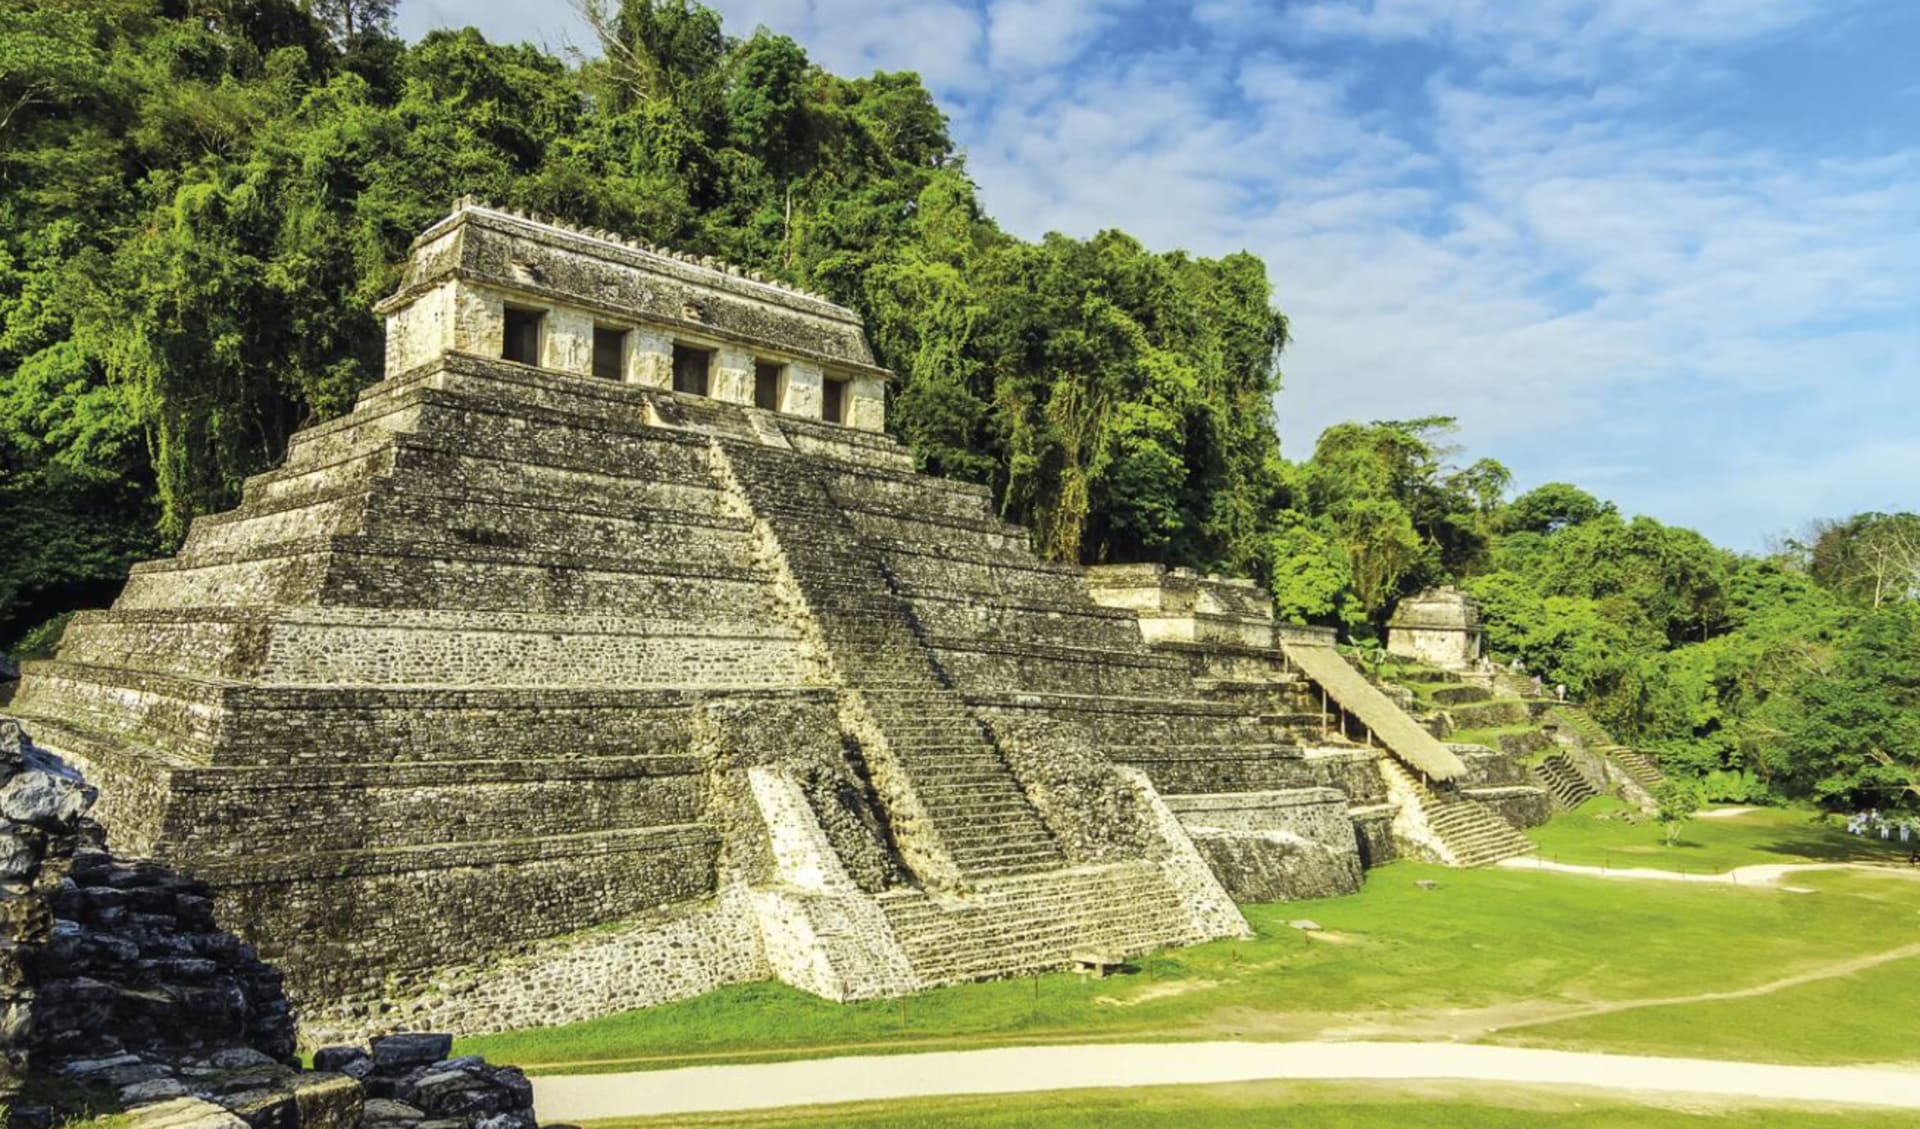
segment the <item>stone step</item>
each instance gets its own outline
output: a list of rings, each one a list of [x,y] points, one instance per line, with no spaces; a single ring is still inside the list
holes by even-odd
[[[937,984],[1065,967],[1077,950],[1094,947],[1133,957],[1181,935],[1186,929],[1180,899],[1156,870],[1144,864],[1125,864],[1093,872],[1057,871],[1040,882],[1028,878],[990,884],[957,905],[914,896],[883,895],[881,901],[889,921],[923,979]]]
[[[907,771],[939,837],[964,875],[977,878],[1057,867],[1065,860],[980,724],[948,685],[891,587],[888,571],[868,550],[854,517],[833,502],[826,475],[817,464],[768,450],[727,449],[724,471],[779,543],[789,572],[815,617],[833,661],[867,702],[867,712]]]
[[[1559,807],[1570,810],[1599,794],[1597,790],[1564,754],[1553,754],[1529,769],[1531,777],[1547,790]]]
[[[1666,778],[1664,773],[1653,760],[1641,752],[1630,748],[1617,748],[1609,751],[1607,755],[1623,768],[1636,783],[1649,792],[1654,792],[1664,785]]]

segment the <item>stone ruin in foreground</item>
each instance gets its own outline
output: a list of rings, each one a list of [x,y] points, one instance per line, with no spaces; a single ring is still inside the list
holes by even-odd
[[[1257,588],[1144,565],[1088,570],[1038,560],[1024,531],[998,520],[985,488],[915,473],[907,450],[882,433],[886,382],[851,311],[737,271],[465,202],[417,240],[402,289],[388,301],[388,379],[365,390],[351,414],[295,435],[284,467],[249,480],[239,509],[197,520],[177,557],[136,567],[114,609],[75,618],[56,661],[29,664],[12,708],[102,790],[97,812],[119,852],[147,855],[211,887],[221,920],[279,966],[314,1035],[416,1026],[472,1031],[571,1021],[770,977],[838,1001],[1061,966],[1085,952],[1125,955],[1245,932],[1233,901],[1351,892],[1364,868],[1406,852],[1467,866],[1528,849],[1510,823],[1545,818],[1545,798],[1510,763],[1441,745],[1363,679],[1313,630],[1279,626]]]

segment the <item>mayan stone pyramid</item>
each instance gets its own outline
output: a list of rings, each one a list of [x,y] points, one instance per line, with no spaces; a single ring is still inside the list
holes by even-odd
[[[1024,531],[998,521],[984,488],[917,474],[906,450],[883,433],[886,382],[851,311],[740,271],[465,202],[417,239],[402,289],[388,301],[387,379],[365,390],[351,414],[297,434],[282,468],[251,478],[235,511],[197,520],[176,558],[138,566],[113,609],[76,618],[55,661],[31,665],[13,708],[103,789],[98,813],[121,851],[149,854],[213,886],[222,920],[285,969],[310,1027],[426,1022],[470,1031],[583,1018],[770,976],[837,1000],[1060,966],[1087,952],[1124,955],[1241,932],[1246,926],[1208,865],[1282,839],[1196,847],[1176,809],[1279,813],[1347,889],[1358,882],[1364,842],[1389,851],[1387,785],[1372,751],[1332,737],[1304,747],[1300,695],[1269,648],[1226,658],[1259,671],[1221,672],[1221,650],[1148,645],[1137,609],[1096,603],[1081,570],[1036,559]]]

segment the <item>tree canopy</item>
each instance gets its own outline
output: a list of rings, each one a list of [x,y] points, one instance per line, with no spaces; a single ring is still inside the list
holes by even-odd
[[[1257,566],[1277,453],[1271,406],[1286,329],[1259,259],[1151,251],[1121,232],[1027,242],[1006,235],[982,211],[938,105],[911,73],[844,78],[822,71],[793,40],[763,31],[734,38],[711,9],[682,0],[587,4],[603,50],[577,62],[531,46],[490,43],[475,30],[437,31],[410,45],[392,38],[393,3],[368,0],[0,0],[0,519],[18,552],[0,566],[0,639],[62,609],[107,595],[130,562],[176,544],[192,516],[229,505],[244,477],[273,465],[296,427],[340,414],[381,372],[381,329],[370,306],[393,288],[409,240],[465,194],[737,262],[829,294],[863,312],[880,362],[899,372],[895,425],[927,469],[991,485],[1006,517],[1031,527],[1044,554],[1060,560],[1157,560],[1246,571]]]

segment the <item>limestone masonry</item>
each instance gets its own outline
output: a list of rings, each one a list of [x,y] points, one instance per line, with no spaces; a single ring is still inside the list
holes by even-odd
[[[1469,595],[1451,587],[1439,587],[1426,590],[1399,602],[1388,625],[1387,649],[1392,653],[1448,670],[1468,670],[1478,665],[1482,658],[1482,632],[1478,603]]]
[[[1145,565],[1087,570],[1038,560],[1024,530],[999,522],[985,488],[922,475],[884,428],[886,382],[851,311],[736,271],[464,202],[417,240],[402,289],[388,301],[388,379],[365,390],[352,414],[297,434],[283,467],[249,480],[239,509],[197,520],[177,557],[137,567],[113,610],[76,617],[54,662],[28,663],[12,708],[95,785],[117,852],[148,855],[211,889],[219,919],[279,968],[312,1036],[412,1027],[481,1031],[585,1018],[769,976],[836,1000],[1059,967],[1088,952],[1123,956],[1245,931],[1231,898],[1299,897],[1355,889],[1365,866],[1408,852],[1468,865],[1525,849],[1525,840],[1464,789],[1487,774],[1391,723],[1387,703],[1312,630],[1279,625],[1257,587]]]

